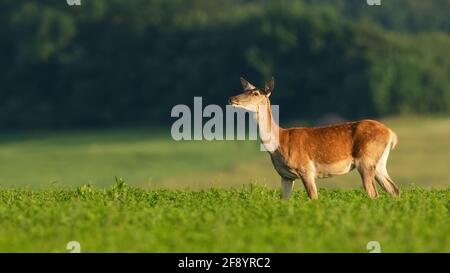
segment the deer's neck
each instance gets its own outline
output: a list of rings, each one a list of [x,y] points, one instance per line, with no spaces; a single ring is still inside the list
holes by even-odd
[[[259,132],[261,141],[265,148],[269,153],[273,153],[278,149],[279,143],[279,137],[280,129],[274,120],[273,117],[270,103],[269,102],[265,105],[260,105],[256,113],[255,114],[255,118],[259,128]]]

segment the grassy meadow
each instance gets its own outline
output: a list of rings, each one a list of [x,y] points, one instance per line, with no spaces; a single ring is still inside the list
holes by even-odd
[[[196,189],[208,187],[235,187],[250,183],[267,186],[271,188],[278,187],[280,182],[279,177],[273,169],[268,154],[259,150],[259,141],[173,141],[170,137],[170,128],[156,130],[144,129],[81,131],[41,133],[32,132],[16,134],[0,135],[0,187],[28,187],[32,188],[69,187],[87,184],[100,187],[108,187],[112,185],[115,176],[124,177],[129,185],[144,188]],[[429,188],[444,188],[450,185],[450,118],[416,118],[412,117],[390,119],[383,121],[399,135],[399,145],[389,156],[388,169],[393,179],[402,186],[414,185]],[[336,188],[354,188],[361,187],[360,179],[356,171],[348,175],[318,180],[319,187]],[[302,188],[301,183],[297,183],[296,188]]]
[[[450,190],[427,190],[416,188],[404,190],[402,197],[393,199],[383,194],[378,200],[369,200],[362,190],[320,190],[320,200],[308,201],[305,191],[296,191],[289,201],[279,200],[280,191],[260,186],[249,186],[231,189],[177,190],[146,190],[117,185],[108,189],[98,189],[86,187],[70,190],[59,189],[43,190],[0,190],[0,216],[2,223],[0,230],[0,250],[16,252],[68,252],[65,245],[70,241],[79,241],[82,252],[370,252],[366,248],[368,241],[379,241],[382,252],[450,252],[449,216],[450,204]]]
[[[67,241],[80,241],[82,252],[185,252],[236,252],[368,252],[365,245],[370,241],[380,241],[382,252],[450,252],[450,118],[409,118],[390,118],[384,121],[398,133],[399,145],[391,154],[388,166],[391,176],[402,187],[402,197],[390,198],[384,194],[375,201],[367,198],[357,173],[318,181],[320,196],[318,201],[308,201],[302,183],[297,183],[292,199],[285,201],[279,200],[279,177],[272,168],[268,155],[259,151],[259,143],[254,141],[176,142],[170,139],[168,130],[137,129],[3,134],[0,138],[0,251],[27,252],[66,252]],[[127,180],[115,180],[115,175]]]

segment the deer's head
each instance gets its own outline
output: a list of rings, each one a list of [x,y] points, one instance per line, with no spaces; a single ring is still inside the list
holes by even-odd
[[[264,89],[258,88],[253,85],[243,78],[240,77],[241,83],[244,89],[243,93],[237,95],[230,98],[230,104],[235,107],[240,108],[253,112],[257,112],[259,106],[264,105],[270,104],[269,97],[271,94],[274,87],[274,79],[267,81]]]

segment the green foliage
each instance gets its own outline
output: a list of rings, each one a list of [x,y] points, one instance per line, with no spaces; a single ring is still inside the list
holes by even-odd
[[[121,200],[125,197],[128,192],[128,187],[126,183],[124,178],[120,177],[119,179],[116,175],[115,179],[115,183],[111,191],[111,193],[115,199],[120,200]]]
[[[89,184],[85,184],[85,185],[78,187],[76,191],[80,197],[85,198],[91,194],[92,194],[93,191],[91,186]]]
[[[115,179],[115,183],[112,190],[114,191],[112,192],[121,192],[126,191],[127,187],[127,185],[125,179],[121,177],[119,179],[116,175]]]
[[[54,128],[134,125],[168,122],[172,105],[190,103],[194,95],[203,96],[207,103],[225,104],[228,97],[240,91],[239,76],[244,76],[258,84],[272,75],[276,78],[276,94],[273,101],[291,111],[281,111],[282,119],[315,118],[328,113],[337,113],[349,118],[354,118],[404,113],[450,113],[450,59],[445,57],[450,55],[449,20],[446,14],[450,1],[383,1],[382,7],[370,7],[363,1],[257,1],[230,0],[226,1],[197,0],[193,1],[108,1],[104,0],[84,1],[81,7],[70,7],[63,1],[19,1],[7,0],[0,3],[0,22],[1,26],[0,63],[0,128]]]
[[[368,19],[376,22],[385,28],[405,32],[411,32],[413,33],[427,31],[435,31],[437,30],[448,33],[450,32],[450,22],[448,18],[448,10],[450,10],[450,1],[446,0],[433,0],[429,1],[415,0],[397,0],[393,1],[385,0],[381,0],[381,6],[376,7],[367,5],[366,1],[330,0],[305,0],[304,2],[314,5],[327,5],[331,6],[344,16],[355,20]]]
[[[104,190],[92,188],[89,199],[72,189],[48,189],[44,190],[0,189],[0,216],[2,223],[0,230],[0,251],[25,252],[67,252],[66,243],[75,240],[81,243],[81,252],[297,252],[368,252],[366,246],[369,241],[380,241],[382,252],[449,252],[450,248],[449,218],[450,189],[436,190],[412,189],[404,190],[400,198],[392,198],[383,194],[378,200],[369,200],[363,190],[320,190],[320,200],[308,201],[305,191],[295,191],[289,201],[280,200],[280,191],[254,185],[236,189],[224,189],[214,188],[198,191],[145,190],[130,187],[119,202],[114,195],[115,189]]]

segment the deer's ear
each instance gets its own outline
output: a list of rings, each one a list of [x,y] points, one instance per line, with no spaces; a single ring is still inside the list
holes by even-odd
[[[265,89],[266,96],[270,96],[274,88],[274,79],[273,77],[268,81],[266,82]]]
[[[254,89],[257,88],[242,77],[240,77],[240,80],[243,87],[245,91]]]

